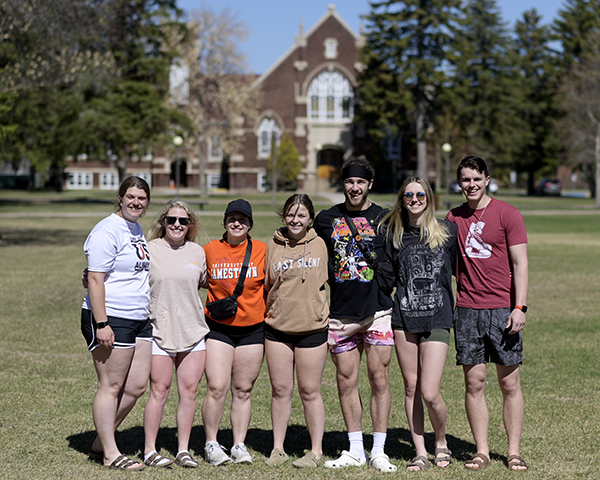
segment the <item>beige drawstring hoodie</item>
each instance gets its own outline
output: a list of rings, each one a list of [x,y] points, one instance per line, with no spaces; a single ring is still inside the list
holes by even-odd
[[[329,310],[327,300],[325,285],[328,279],[328,256],[326,244],[311,227],[302,239],[295,241],[287,238],[287,227],[283,227],[275,231],[273,239],[267,245],[265,268],[265,287],[268,293],[265,322],[273,328],[288,334],[301,334],[319,331],[327,327]]]

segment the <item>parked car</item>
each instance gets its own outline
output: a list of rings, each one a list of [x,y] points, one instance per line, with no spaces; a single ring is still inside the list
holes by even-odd
[[[456,180],[453,180],[450,185],[450,190],[454,193],[459,195],[462,191],[460,186]],[[488,189],[490,193],[496,193],[498,190],[498,185],[495,179],[491,178],[489,183],[488,185]]]
[[[551,195],[560,196],[562,191],[562,187],[561,182],[557,179],[542,179],[539,183],[536,189],[536,194],[541,195]]]

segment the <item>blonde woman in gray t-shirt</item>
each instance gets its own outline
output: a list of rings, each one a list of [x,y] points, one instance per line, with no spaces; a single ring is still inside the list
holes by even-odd
[[[144,463],[149,466],[166,467],[174,461],[161,455],[156,451],[156,441],[164,407],[170,391],[175,367],[179,400],[177,408],[178,451],[174,462],[181,466],[195,468],[198,464],[188,451],[190,436],[196,409],[196,392],[204,371],[206,355],[205,336],[208,332],[202,304],[198,292],[199,287],[206,282],[207,271],[205,254],[201,246],[196,243],[198,218],[185,202],[171,199],[166,205],[151,229],[148,238],[152,261],[150,269],[151,319],[154,335],[150,380],[150,396],[144,412],[144,426],[145,436]]]

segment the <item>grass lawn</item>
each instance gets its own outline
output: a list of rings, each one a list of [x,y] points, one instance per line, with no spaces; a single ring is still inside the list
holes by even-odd
[[[270,386],[265,364],[253,393],[253,419],[246,443],[256,459],[253,466],[212,467],[202,461],[198,469],[147,470],[137,473],[111,472],[88,460],[87,454],[94,436],[91,407],[95,391],[96,375],[79,329],[80,306],[84,293],[79,280],[85,261],[81,245],[95,223],[112,211],[113,194],[96,194],[87,198],[79,192],[26,194],[0,191],[0,360],[0,478],[5,479],[157,478],[170,479],[212,478],[216,479],[327,478],[369,478],[381,476],[365,468],[335,471],[325,469],[295,470],[290,462],[274,470],[263,463],[272,446],[270,418]],[[600,478],[593,461],[600,433],[600,373],[597,368],[600,344],[597,299],[599,290],[600,214],[591,208],[591,199],[499,197],[523,209],[529,237],[530,285],[528,323],[524,333],[525,359],[521,373],[526,409],[521,451],[531,467],[528,473],[510,473],[505,466],[506,443],[501,415],[501,398],[493,367],[489,367],[488,403],[490,410],[490,442],[493,466],[482,473],[467,472],[461,463],[475,452],[463,404],[464,387],[461,369],[454,365],[454,348],[452,344],[442,387],[449,412],[448,427],[449,445],[457,460],[448,470],[432,469],[422,474],[408,474],[404,468],[414,454],[404,412],[402,379],[395,358],[391,365],[391,378],[393,401],[386,451],[399,468],[396,478],[497,479],[525,477],[531,480]],[[325,458],[335,457],[348,444],[337,395],[334,366],[328,359],[322,387],[326,408]],[[138,457],[143,446],[142,412],[147,396],[142,397],[118,433],[118,441],[124,454]],[[270,194],[247,196],[256,211],[254,238],[267,241],[280,222],[273,214]],[[295,394],[285,450],[292,456],[301,456],[309,444],[299,397]],[[202,223],[201,244],[222,234],[221,215],[227,202],[236,196],[213,196],[200,216]],[[176,392],[167,403],[158,442],[163,454],[172,456],[177,447],[175,418]],[[369,391],[364,369],[359,380],[365,409],[366,447],[370,450],[372,433],[368,412]],[[190,448],[200,461],[204,441],[199,408]],[[155,194],[152,209],[142,222],[145,231],[167,197]],[[230,423],[225,417],[219,439],[226,446],[231,447]],[[382,206],[394,203],[394,195],[372,195]],[[318,210],[330,204],[324,197],[315,203]],[[200,404],[206,387],[203,379],[198,394]],[[452,206],[461,203],[460,196],[451,196]],[[287,195],[280,194],[277,201],[282,204]],[[197,205],[197,197],[189,197],[191,205]],[[427,435],[431,452],[434,437]]]

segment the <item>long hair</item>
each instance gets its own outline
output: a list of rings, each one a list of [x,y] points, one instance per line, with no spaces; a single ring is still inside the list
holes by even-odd
[[[189,206],[188,204],[180,200],[169,200],[163,208],[161,212],[150,228],[148,236],[148,240],[152,240],[158,238],[162,238],[165,236],[166,228],[166,218],[170,210],[174,208],[180,208],[184,210],[190,219],[186,236],[186,241],[196,241],[198,228],[198,217]]]
[[[427,199],[427,204],[422,217],[419,230],[419,241],[427,245],[432,249],[445,244],[450,238],[450,233],[447,227],[437,220],[434,213],[434,197],[432,189],[427,181],[417,176],[413,176],[406,179],[399,190],[396,203],[391,211],[380,221],[379,228],[385,228],[385,237],[387,242],[392,241],[394,248],[399,249],[402,247],[402,238],[404,231],[409,225],[409,217],[408,212],[405,207],[404,194],[408,185],[412,183],[417,183],[422,187]]]

